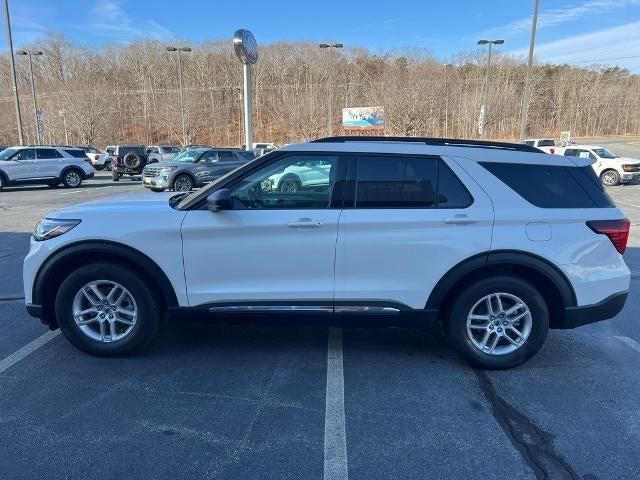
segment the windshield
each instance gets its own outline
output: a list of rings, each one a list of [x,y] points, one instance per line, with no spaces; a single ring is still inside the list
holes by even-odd
[[[0,160],[5,160],[17,152],[17,149],[13,148],[8,148],[0,152]]]
[[[606,158],[611,159],[618,158],[618,156],[604,148],[594,148],[593,151],[601,158]]]
[[[176,162],[195,163],[200,157],[205,150],[197,149],[191,149],[193,150],[188,150],[181,153],[174,158],[173,161]]]

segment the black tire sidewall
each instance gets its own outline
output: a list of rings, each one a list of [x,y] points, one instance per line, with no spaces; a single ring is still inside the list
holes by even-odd
[[[514,367],[528,360],[540,350],[546,338],[549,327],[549,312],[543,297],[530,283],[518,277],[507,275],[500,275],[481,279],[467,286],[456,299],[445,326],[445,332],[453,348],[469,363],[475,367],[487,369],[502,369]],[[504,355],[491,355],[481,352],[473,345],[466,332],[466,322],[467,316],[474,304],[483,297],[491,293],[501,292],[513,294],[523,300],[529,308],[532,316],[532,328],[529,336],[523,346],[511,353]]]
[[[101,356],[119,356],[127,354],[144,345],[152,339],[157,331],[160,323],[161,317],[157,299],[141,278],[125,266],[102,263],[95,263],[78,268],[63,281],[57,293],[55,303],[55,313],[58,324],[62,332],[69,341],[78,348],[90,354]],[[76,324],[73,318],[72,307],[74,297],[81,287],[94,280],[109,280],[119,283],[128,289],[135,299],[138,310],[138,317],[133,330],[126,338],[113,343],[101,343],[94,340],[85,335]]]

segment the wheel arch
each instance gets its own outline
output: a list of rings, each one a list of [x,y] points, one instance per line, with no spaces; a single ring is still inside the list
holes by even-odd
[[[59,178],[61,182],[62,180],[66,174],[67,173],[72,170],[77,172],[81,177],[83,179],[85,179],[87,174],[84,171],[80,166],[76,165],[69,165],[64,167],[60,173]]]
[[[156,262],[140,251],[129,246],[109,241],[84,241],[69,245],[53,253],[40,267],[35,277],[32,289],[32,303],[42,305],[44,317],[52,329],[57,327],[54,310],[55,298],[59,285],[69,270],[81,265],[87,264],[87,260],[92,261],[103,261],[121,264],[142,273],[145,281],[156,287],[165,308],[178,306],[177,296],[171,283],[166,275]]]
[[[570,282],[566,276],[559,268],[540,256],[527,252],[512,250],[501,250],[478,254],[461,262],[449,270],[436,285],[429,296],[425,308],[440,311],[440,318],[446,318],[447,306],[459,290],[475,280],[496,273],[513,273],[534,285],[543,296],[551,314],[550,326],[553,328],[562,324],[566,307],[575,307],[577,303],[575,292]]]

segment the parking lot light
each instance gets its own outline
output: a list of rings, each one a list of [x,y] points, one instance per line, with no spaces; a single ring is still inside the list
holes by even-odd
[[[320,49],[328,49],[329,53],[328,81],[328,137],[333,135],[332,93],[332,89],[333,64],[333,59],[332,50],[334,49],[343,48],[343,43],[335,43],[331,44],[325,43],[320,43],[319,46]]]
[[[33,65],[32,56],[42,56],[43,52],[39,50],[20,50],[15,53],[21,56],[28,56],[29,60],[30,76],[30,80],[32,95],[33,106],[34,116],[34,122],[37,145],[41,145],[40,130],[38,124],[38,112],[36,96],[34,78],[33,69]]]
[[[491,58],[492,50],[492,45],[500,45],[504,44],[504,40],[501,39],[491,40],[482,39],[477,41],[478,45],[489,45],[488,53],[487,66],[483,88],[481,112],[480,122],[481,124],[481,139],[485,139],[486,124],[486,120],[488,117],[487,96],[490,78]]]
[[[182,72],[181,57],[180,52],[190,52],[193,50],[189,47],[181,47],[167,46],[165,51],[172,52],[178,52],[178,74],[179,80],[180,102],[180,107],[182,127],[183,137],[183,146],[188,144],[186,123],[184,107],[184,103],[183,82]]]

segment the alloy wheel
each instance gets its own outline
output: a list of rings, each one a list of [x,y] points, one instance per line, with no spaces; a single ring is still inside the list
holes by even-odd
[[[180,176],[182,177],[177,178],[175,182],[174,183],[174,190],[177,191],[190,191],[192,188],[192,182],[189,178],[185,176]]]
[[[72,171],[67,173],[65,177],[66,181],[66,184],[70,186],[71,187],[76,187],[81,183],[81,179],[80,175],[76,172]]]
[[[80,331],[93,340],[102,343],[109,343],[121,340],[130,334],[136,323],[138,316],[137,304],[132,294],[121,284],[108,280],[97,280],[85,284],[76,294],[73,300],[72,307],[73,318]]]
[[[522,347],[530,335],[532,327],[532,316],[529,308],[521,298],[508,293],[491,293],[478,300],[471,309],[467,317],[466,328],[468,338],[475,347],[482,352],[491,355],[506,355]]]

